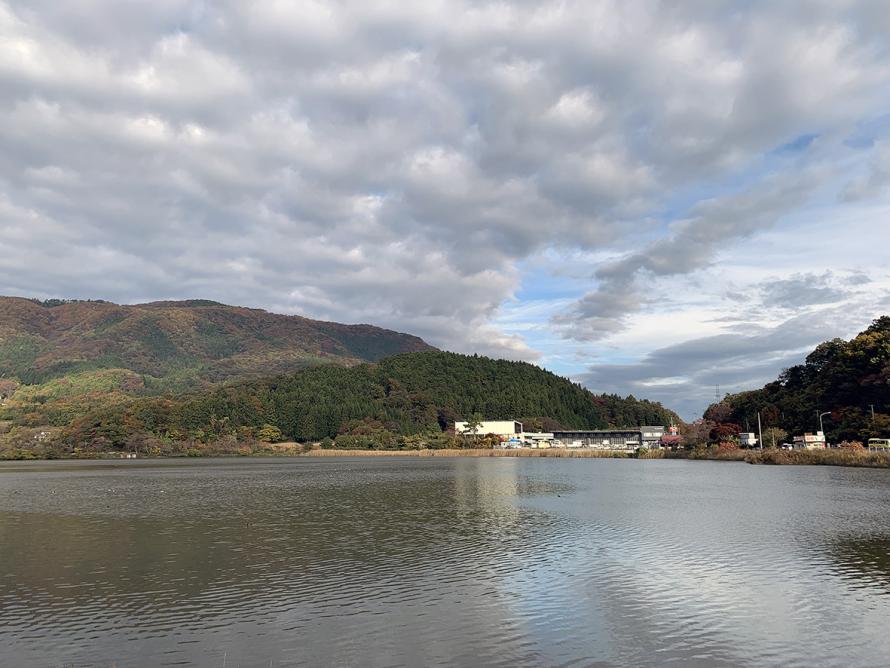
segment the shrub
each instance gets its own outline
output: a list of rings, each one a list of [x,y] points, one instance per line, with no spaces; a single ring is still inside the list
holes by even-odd
[[[380,449],[397,449],[398,443],[396,435],[386,431],[380,431],[373,434],[344,434],[338,435],[335,441],[336,447],[342,449],[365,449],[369,450]]]
[[[282,433],[280,429],[273,425],[267,423],[262,425],[256,434],[256,437],[259,441],[267,443],[274,443],[279,442],[282,438]]]
[[[459,449],[465,447],[465,438],[456,436],[452,433],[435,433],[426,439],[426,447],[430,449]]]
[[[412,450],[420,450],[427,447],[425,440],[422,436],[416,435],[409,435],[401,438],[399,444],[399,449]]]
[[[698,444],[689,451],[688,456],[691,459],[702,459],[707,458],[709,449],[703,445]]]
[[[863,450],[865,449],[862,443],[857,441],[848,441],[844,440],[846,441],[841,442],[838,447],[845,450]]]

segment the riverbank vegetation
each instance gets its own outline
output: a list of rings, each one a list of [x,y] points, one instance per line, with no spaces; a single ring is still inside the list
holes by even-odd
[[[519,457],[544,458],[548,457],[565,458],[671,459],[742,462],[767,465],[815,465],[890,468],[890,453],[840,449],[816,450],[786,450],[769,448],[762,450],[746,450],[738,448],[722,448],[716,446],[689,450],[639,449],[633,452],[608,450],[555,448],[547,449],[451,448],[437,449],[393,450],[310,449],[299,454],[312,457],[358,456],[363,457],[385,456],[458,457]]]
[[[705,421],[715,425],[731,425],[744,431],[755,431],[759,411],[764,429],[764,445],[768,446],[783,435],[816,432],[820,423],[818,414],[825,413],[823,423],[828,441],[834,443],[846,440],[863,440],[890,437],[890,316],[876,319],[869,328],[849,341],[837,339],[820,344],[806,359],[804,363],[785,369],[777,380],[760,389],[726,396],[723,400],[709,407],[704,415]]]
[[[655,458],[724,461],[739,461],[753,464],[776,465],[815,465],[890,468],[890,452],[868,451],[858,443],[848,442],[844,447],[808,450],[793,450],[769,447],[762,449],[757,448],[743,449],[731,444],[704,446],[687,449],[651,451],[639,458]]]
[[[752,450],[746,452],[744,460],[753,464],[846,466],[880,468],[890,468],[890,453],[851,449],[835,448],[816,450],[788,450],[767,448],[763,450]]]
[[[347,456],[352,457],[399,456],[422,457],[468,457],[499,458],[571,458],[624,459],[635,457],[633,452],[583,449],[527,449],[458,448],[454,449],[392,450],[361,450],[313,449],[305,452],[303,456],[314,457],[330,457]]]

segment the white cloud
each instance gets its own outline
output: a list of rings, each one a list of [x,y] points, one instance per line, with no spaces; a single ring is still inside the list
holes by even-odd
[[[555,355],[559,332],[578,339],[562,342],[574,360],[604,356],[634,313],[665,314],[658,301],[692,309],[675,291],[745,264],[726,251],[784,227],[806,228],[795,215],[829,196],[839,212],[853,201],[884,205],[886,141],[848,142],[886,112],[890,61],[882,2],[813,2],[806,10],[783,3],[559,2],[320,2],[160,0],[139,4],[97,0],[0,0],[0,292],[44,296],[101,297],[123,301],[197,296],[344,321],[366,321],[410,331],[448,348],[530,358]],[[557,328],[543,316],[519,333],[503,317],[520,293],[526,259],[575,257],[572,295],[559,295]],[[800,274],[844,276],[854,254],[849,248],[843,258]],[[688,320],[727,309],[721,294],[711,294]],[[760,278],[791,275],[761,264]]]

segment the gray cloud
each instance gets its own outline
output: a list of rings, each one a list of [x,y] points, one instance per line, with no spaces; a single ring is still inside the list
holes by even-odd
[[[660,6],[647,2],[320,2],[158,0],[147,4],[102,0],[0,0],[0,292],[42,296],[101,297],[123,301],[197,296],[344,321],[369,321],[417,333],[444,347],[529,358],[535,351],[489,325],[500,304],[517,292],[522,259],[547,249],[619,252],[643,227],[651,226],[671,194],[686,189],[703,192],[803,131],[819,130],[818,160],[842,150],[844,133],[880,108],[890,76],[881,2],[813,2],[804,11],[779,3],[684,3]],[[804,161],[725,196],[701,195],[661,241],[597,270],[598,288],[556,323],[569,335],[587,339],[620,327],[623,316],[647,305],[641,282],[706,267],[721,246],[761,230],[805,200],[820,172]]]
[[[763,284],[760,290],[763,305],[767,307],[779,307],[793,310],[815,305],[835,303],[849,297],[853,293],[848,289],[838,287],[837,283],[847,282],[837,280],[831,271],[827,271],[822,274],[796,274],[786,279],[774,279]],[[863,277],[857,274],[855,277],[858,285]]]
[[[874,198],[890,189],[890,142],[885,140],[876,144],[872,151],[872,157],[865,174],[847,184],[841,195],[843,201],[854,202]]]
[[[732,332],[695,339],[654,350],[637,363],[596,365],[578,379],[587,385],[622,394],[629,392],[661,401],[676,410],[686,419],[700,418],[703,410],[714,401],[715,389],[719,386],[721,394],[757,388],[776,378],[782,369],[801,362],[814,347],[823,341],[839,336],[849,337],[865,328],[873,318],[880,314],[873,304],[861,304],[833,307],[814,316],[808,314],[795,316],[774,327],[759,326],[748,323],[737,323]]]
[[[647,289],[644,279],[688,273],[708,266],[714,262],[721,247],[731,241],[749,236],[774,224],[780,216],[800,205],[807,194],[820,182],[813,174],[803,174],[765,181],[756,188],[725,198],[701,202],[691,210],[691,217],[675,225],[671,237],[603,266],[595,272],[599,283],[598,289],[584,296],[565,313],[555,316],[554,323],[563,328],[566,336],[581,340],[595,340],[624,329],[627,317],[644,307]]]

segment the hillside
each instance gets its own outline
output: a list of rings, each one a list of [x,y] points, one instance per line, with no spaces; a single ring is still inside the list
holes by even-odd
[[[184,397],[179,400],[145,399],[112,410],[97,413],[74,424],[63,437],[70,447],[95,448],[124,447],[137,435],[163,441],[212,442],[221,439],[252,439],[266,424],[280,431],[282,438],[300,441],[315,440],[346,433],[381,436],[441,433],[463,416],[479,413],[490,419],[516,418],[535,419],[569,428],[599,428],[646,424],[666,424],[678,417],[658,404],[608,395],[596,395],[578,385],[530,364],[433,351],[404,354],[350,368],[327,366]]]
[[[727,396],[722,402],[709,407],[705,414],[706,419],[721,423],[756,424],[757,411],[761,412],[764,428],[776,426],[792,434],[817,431],[818,427],[817,413],[831,412],[822,419],[829,441],[860,440],[872,437],[890,437],[890,317],[885,316],[876,320],[868,329],[849,341],[837,339],[820,344],[806,359],[804,363],[785,370],[777,380],[760,389]]]
[[[367,325],[345,325],[198,300],[127,305],[98,301],[42,304],[28,299],[0,297],[0,377],[14,377],[27,384],[40,383],[75,371],[121,368],[158,378],[181,374],[183,369],[204,380],[215,381],[280,372],[322,361],[356,362],[371,361],[397,353],[431,348],[419,338]]]
[[[243,381],[322,364],[352,365],[398,353],[432,349],[418,337],[366,325],[345,325],[198,300],[121,305],[100,301],[72,302],[61,301],[39,302],[23,298],[0,297],[0,396],[13,396],[4,408],[3,417],[30,424],[63,424],[89,404],[115,403],[129,396],[192,390],[227,381]],[[13,394],[18,383],[24,386]]]

